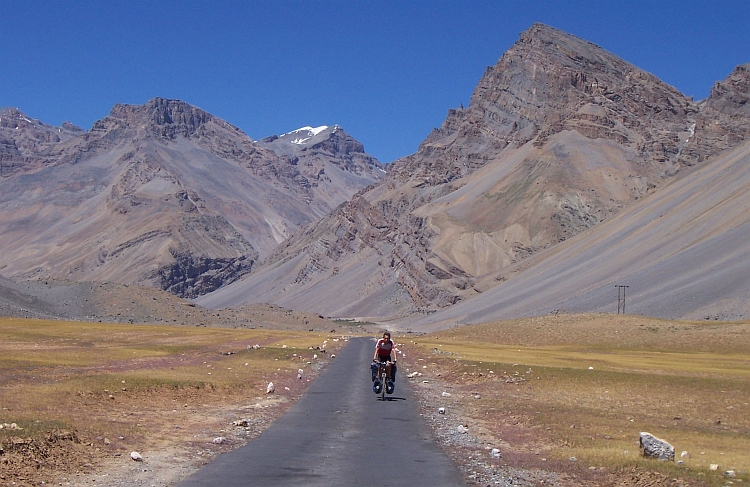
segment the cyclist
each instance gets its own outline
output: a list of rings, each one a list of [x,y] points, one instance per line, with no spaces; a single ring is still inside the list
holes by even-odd
[[[396,358],[395,345],[391,338],[391,333],[387,331],[383,333],[383,338],[379,339],[376,345],[372,366],[371,367],[373,384],[373,389],[377,394],[382,386],[377,377],[378,363],[392,362],[391,369],[391,373],[389,379],[390,383],[386,383],[386,391],[391,394],[393,391],[396,373]]]

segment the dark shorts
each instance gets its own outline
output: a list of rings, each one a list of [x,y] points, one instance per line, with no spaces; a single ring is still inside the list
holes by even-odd
[[[397,367],[395,363],[392,363],[391,374],[391,380],[395,380],[396,373],[397,371]],[[381,363],[389,362],[390,358],[391,357],[385,357],[377,356],[377,360]]]

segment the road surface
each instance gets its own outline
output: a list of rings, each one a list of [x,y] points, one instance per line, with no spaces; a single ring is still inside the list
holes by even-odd
[[[419,414],[418,403],[411,393],[401,370],[398,375],[395,392],[384,401],[372,392],[369,364],[372,358],[375,342],[367,338],[354,338],[328,365],[300,399],[280,418],[258,437],[239,449],[222,455],[177,485],[181,487],[216,486],[232,487],[247,486],[436,486],[465,486],[458,468],[430,437],[429,431]]]

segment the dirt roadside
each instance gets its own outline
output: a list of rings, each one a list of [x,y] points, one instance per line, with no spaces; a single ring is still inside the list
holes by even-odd
[[[62,485],[66,486],[103,485],[124,487],[172,485],[218,455],[242,445],[259,434],[297,400],[335,352],[336,345],[330,342],[328,354],[320,354],[320,360],[306,367],[305,378],[299,381],[296,372],[282,371],[266,378],[275,384],[275,393],[258,395],[259,383],[253,395],[209,388],[115,392],[109,397],[81,391],[80,407],[90,427],[74,431],[44,427],[43,439],[9,422],[13,416],[0,389],[0,441],[0,486]],[[297,312],[270,305],[254,305],[238,309],[212,310],[199,307],[188,301],[154,289],[105,283],[79,283],[42,280],[16,282],[1,278],[0,283],[0,316],[110,323],[171,325],[184,327],[235,328],[316,332],[339,336],[364,330],[361,326],[336,322],[314,314]],[[110,438],[101,437],[96,425],[99,420],[122,425],[122,433]],[[0,380],[0,385],[12,385],[17,378],[34,379],[21,369]],[[132,451],[138,451],[141,460],[131,460]],[[136,366],[142,371],[150,364],[141,363]],[[54,371],[46,380],[57,381]]]

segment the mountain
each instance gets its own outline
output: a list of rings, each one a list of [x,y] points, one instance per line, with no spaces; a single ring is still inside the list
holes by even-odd
[[[80,281],[106,281],[153,286],[186,297],[194,297],[218,288],[252,271],[254,266],[297,229],[318,219],[382,175],[382,165],[361,151],[351,169],[340,165],[340,156],[330,156],[334,162],[328,163],[326,148],[316,149],[317,163],[335,175],[326,181],[321,170],[315,179],[294,159],[254,142],[238,128],[202,110],[181,101],[156,98],[143,105],[117,105],[87,132],[68,124],[54,128],[11,108],[0,111],[0,260],[0,275],[18,278],[48,277]],[[331,138],[355,140],[339,129]]]
[[[310,181],[315,200],[325,201],[331,209],[348,200],[358,191],[382,178],[385,174],[385,166],[371,156],[365,153],[363,145],[344,131],[340,126],[304,127],[280,136],[270,136],[259,141],[258,145],[269,149],[281,157],[285,157],[299,169],[300,173]]]
[[[748,65],[738,67],[725,81],[716,84],[708,99],[696,103],[660,80],[591,43],[545,25],[535,24],[482,76],[467,108],[450,110],[444,123],[427,137],[415,154],[394,162],[385,178],[324,218],[297,232],[266,259],[265,268],[196,302],[218,308],[248,302],[265,302],[337,316],[397,316],[420,312],[428,314],[466,302],[461,309],[469,309],[480,294],[483,299],[494,288],[507,288],[521,267],[585,232],[589,234],[623,210],[658,194],[670,184],[741,144],[748,136]]]
[[[529,258],[509,268],[500,283],[480,296],[430,315],[402,321],[401,326],[422,330],[447,328],[459,323],[477,323],[522,316],[598,311],[614,313],[618,311],[618,285],[625,286],[625,309],[626,313],[671,319],[716,320],[738,321],[750,318],[750,163],[750,141],[725,152],[703,165],[693,168],[652,195],[635,203],[610,220],[576,237]]]

